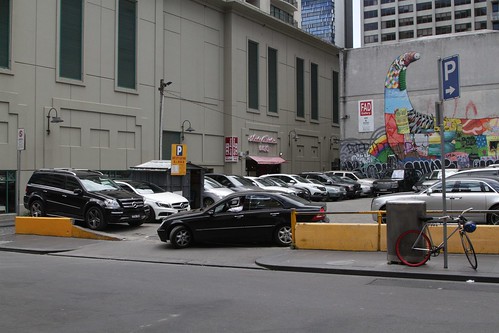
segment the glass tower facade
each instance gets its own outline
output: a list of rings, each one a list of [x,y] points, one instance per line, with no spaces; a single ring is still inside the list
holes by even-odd
[[[302,29],[303,30],[329,43],[335,44],[335,0],[301,0],[301,7]]]

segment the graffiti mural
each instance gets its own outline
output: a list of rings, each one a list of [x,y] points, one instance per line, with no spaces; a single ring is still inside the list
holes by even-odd
[[[441,168],[441,153],[443,144],[444,158],[446,167],[453,167],[462,168],[484,166],[497,162],[499,157],[499,118],[477,118],[478,110],[473,102],[468,102],[464,110],[465,118],[456,117],[458,103],[456,99],[452,117],[446,117],[443,122],[444,128],[442,140],[441,131],[433,115],[417,111],[412,105],[407,90],[407,67],[421,58],[420,54],[416,52],[407,52],[396,58],[390,66],[384,84],[384,127],[378,128],[368,142],[357,139],[346,139],[342,141],[340,154],[341,166],[345,169],[362,171],[366,176],[375,177],[381,173],[384,169],[398,167],[409,167],[417,169],[422,173]]]

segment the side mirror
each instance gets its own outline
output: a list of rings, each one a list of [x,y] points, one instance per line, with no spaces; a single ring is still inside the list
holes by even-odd
[[[81,195],[83,193],[82,189],[78,188],[77,188],[73,190],[74,194],[79,195]]]
[[[426,193],[428,196],[432,194],[433,192],[433,190],[429,188],[430,189],[427,189]]]

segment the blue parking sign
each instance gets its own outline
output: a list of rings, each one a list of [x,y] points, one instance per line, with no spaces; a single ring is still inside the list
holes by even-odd
[[[459,55],[454,55],[449,57],[448,57],[441,60],[441,90],[440,94],[442,100],[447,100],[454,99],[460,97],[459,69]]]

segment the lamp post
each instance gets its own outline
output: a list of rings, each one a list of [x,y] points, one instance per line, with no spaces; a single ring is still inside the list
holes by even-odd
[[[47,135],[50,135],[51,130],[50,129],[50,123],[60,123],[64,121],[63,119],[58,116],[58,114],[57,109],[53,108],[50,108],[46,117],[47,117],[47,131],[46,129]],[[55,111],[55,116],[52,116],[52,120],[50,120],[51,116],[50,116],[52,111]]]
[[[163,155],[163,109],[164,91],[165,87],[169,86],[169,85],[173,82],[169,81],[165,83],[163,79],[160,80],[160,85],[158,89],[160,92],[160,100],[159,129],[159,160],[163,159],[162,153]]]
[[[191,127],[191,122],[189,120],[185,120],[182,122],[181,129],[181,142],[185,141],[184,140],[184,133],[187,132],[192,132],[196,130]],[[187,123],[188,123],[188,128],[184,130],[184,124]]]
[[[294,129],[292,130],[288,133],[289,138],[288,145],[291,146],[291,142],[292,138],[295,142],[299,139],[299,137],[295,130]]]

